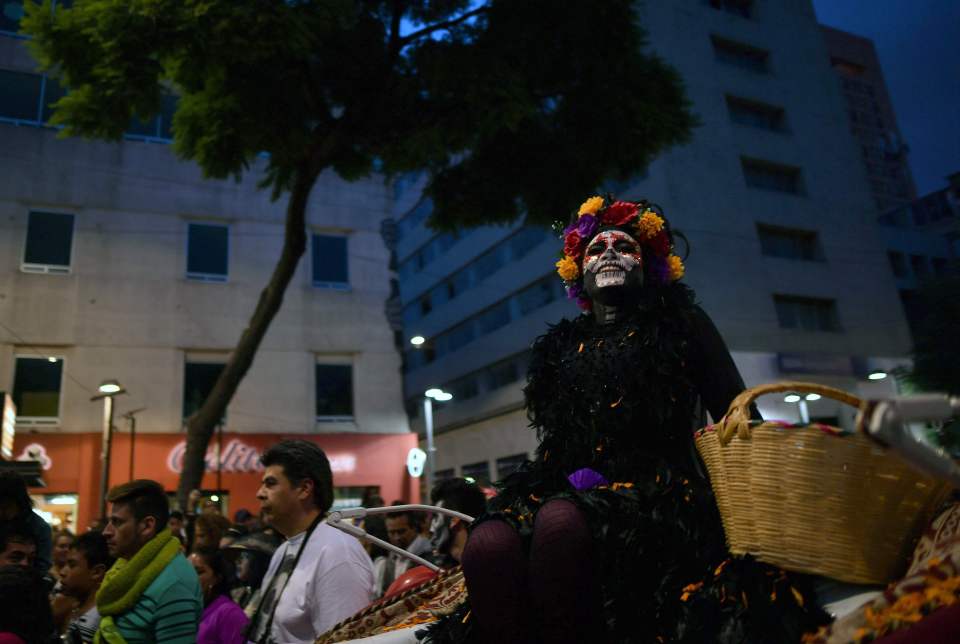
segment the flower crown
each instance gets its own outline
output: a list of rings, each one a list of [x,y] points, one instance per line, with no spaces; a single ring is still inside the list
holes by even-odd
[[[588,310],[593,307],[583,288],[581,265],[587,245],[602,227],[614,226],[629,232],[641,245],[644,251],[643,261],[650,268],[645,272],[660,284],[668,284],[682,278],[685,270],[681,258],[672,253],[673,247],[672,239],[663,216],[645,201],[637,203],[621,201],[615,201],[606,207],[603,197],[595,196],[584,201],[570,224],[563,231],[564,241],[563,258],[556,263],[557,271],[567,287],[568,297],[575,300],[582,309]]]

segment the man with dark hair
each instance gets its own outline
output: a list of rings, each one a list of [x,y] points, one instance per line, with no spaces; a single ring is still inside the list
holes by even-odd
[[[428,539],[419,534],[421,525],[419,519],[419,513],[407,511],[388,512],[385,519],[386,532],[390,543],[420,557],[429,557],[432,552],[432,547]],[[377,577],[375,583],[375,587],[379,594],[383,594],[397,578],[416,565],[413,561],[394,552],[390,552],[383,565],[377,568]],[[403,502],[397,501],[392,505],[399,505]]]
[[[0,521],[0,565],[34,566],[36,551],[36,538],[30,526],[22,520]]]
[[[0,522],[5,522],[17,520],[27,525],[33,534],[36,551],[32,559],[32,564],[42,575],[47,575],[52,565],[52,535],[50,526],[37,514],[33,510],[33,503],[30,497],[24,480],[18,473],[10,471],[0,472]]]
[[[184,529],[185,525],[185,518],[183,513],[179,510],[174,510],[169,513],[168,526],[172,534],[179,537],[186,538],[186,533]]]
[[[61,578],[62,592],[77,601],[75,616],[67,626],[64,641],[69,644],[91,644],[101,620],[96,607],[96,596],[106,573],[114,563],[114,558],[110,555],[105,537],[101,533],[89,532],[78,537],[69,548]]]
[[[359,540],[322,522],[333,501],[332,473],[326,455],[316,444],[303,440],[284,440],[269,448],[260,459],[265,468],[257,495],[266,522],[289,539],[274,553],[262,584],[263,594],[248,631],[248,639],[258,644],[269,642],[310,643],[334,625],[367,605],[372,599],[373,576],[371,563]]]
[[[181,553],[180,542],[167,528],[169,508],[165,491],[158,482],[140,479],[125,483],[110,490],[107,499],[112,505],[107,525],[103,532],[110,555],[117,557],[117,561],[107,573],[96,597],[96,605],[101,617],[98,633],[102,642],[124,641],[194,643],[203,607],[199,582],[193,568]]]
[[[474,518],[478,517],[486,510],[486,497],[478,485],[461,478],[448,478],[437,483],[430,494],[433,505],[460,512]],[[445,567],[451,567],[459,563],[468,535],[468,526],[462,519],[447,516],[437,513],[431,523],[431,542],[435,564]]]

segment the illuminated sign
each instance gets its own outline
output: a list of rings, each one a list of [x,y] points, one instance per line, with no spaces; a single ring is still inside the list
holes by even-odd
[[[24,447],[21,453],[16,459],[18,461],[35,461],[40,463],[43,470],[50,470],[52,466],[52,460],[46,452],[46,448],[42,444],[36,443],[30,443]]]
[[[422,475],[427,458],[427,454],[420,448],[414,447],[408,453],[406,463],[408,472],[410,476],[416,478]]]
[[[219,461],[220,472],[231,473],[251,473],[262,472],[264,468],[260,461],[262,452],[254,446],[249,445],[238,439],[231,439],[224,448],[222,454],[219,459],[216,445],[211,446],[206,453],[205,462],[207,471],[217,471]],[[356,467],[356,457],[352,454],[328,455],[332,473],[346,473],[353,472]],[[183,462],[186,450],[186,441],[181,441],[167,454],[166,463],[168,468],[172,473],[181,474],[183,467]]]
[[[13,458],[13,450],[15,434],[16,414],[16,408],[10,395],[6,393],[0,392],[0,396],[2,396],[2,436],[0,436],[0,453],[3,459],[10,460]]]

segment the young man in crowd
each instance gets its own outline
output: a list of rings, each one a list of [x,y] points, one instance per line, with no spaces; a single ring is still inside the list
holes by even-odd
[[[0,520],[0,566],[7,565],[15,565],[29,567],[34,566],[37,547],[35,534],[31,526],[22,520]]]
[[[96,595],[107,571],[113,565],[114,559],[110,556],[106,539],[101,533],[89,532],[78,537],[69,549],[62,572],[61,582],[63,593],[76,600],[77,606],[68,625],[63,639],[66,644],[91,644],[100,622],[100,616],[96,607]]]
[[[169,506],[163,487],[157,482],[149,480],[134,480],[111,489],[106,499],[112,503],[107,525],[103,532],[110,555],[120,559],[106,575],[97,594],[96,605],[101,617],[99,632],[101,642],[119,641],[117,636],[128,642],[158,642],[184,644],[195,642],[203,607],[200,585],[193,567],[182,554],[179,540],[167,529]]]
[[[420,557],[427,558],[432,554],[432,548],[429,540],[420,534],[420,524],[417,514],[407,511],[387,513],[385,521],[387,536],[390,543]],[[376,581],[376,587],[380,595],[387,590],[394,581],[417,564],[409,559],[391,551],[387,557],[382,567],[378,568],[378,577]],[[400,501],[393,504],[399,505]]]
[[[270,641],[288,644],[310,643],[334,625],[367,605],[372,599],[373,576],[371,563],[359,540],[322,522],[333,501],[332,473],[327,457],[316,444],[302,440],[285,440],[267,449],[261,459],[265,469],[257,496],[267,523],[288,539],[274,554],[262,583],[262,598],[252,619],[247,635],[250,641],[260,644]]]
[[[43,575],[47,575],[52,565],[52,534],[50,526],[37,514],[33,510],[33,503],[30,497],[24,480],[18,473],[10,471],[0,472],[0,522],[18,521],[27,525],[33,534],[35,547],[35,553],[32,558],[32,565]]]

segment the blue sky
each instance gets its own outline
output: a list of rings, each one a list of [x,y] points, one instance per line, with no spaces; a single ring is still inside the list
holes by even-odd
[[[819,22],[872,39],[879,56],[901,131],[910,149],[910,164],[919,196],[946,186],[945,175],[960,170],[960,0],[813,0]]]

